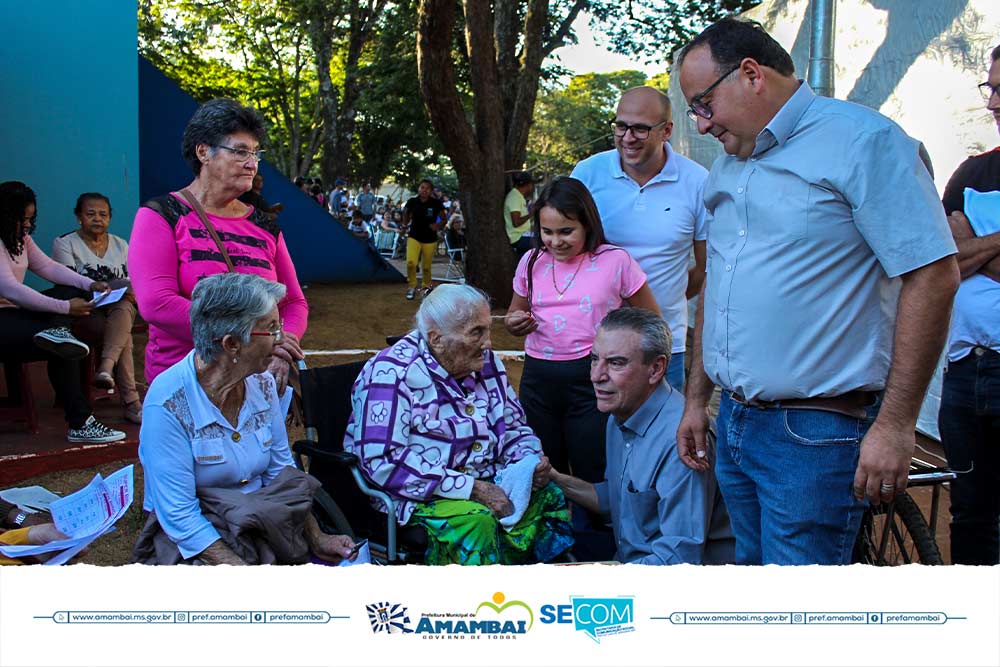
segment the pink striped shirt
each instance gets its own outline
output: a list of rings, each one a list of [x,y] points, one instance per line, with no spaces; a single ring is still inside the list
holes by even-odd
[[[189,316],[191,293],[199,278],[228,271],[227,267],[217,246],[196,213],[177,194],[152,200],[162,210],[158,212],[146,204],[137,211],[130,240],[128,267],[141,315],[149,324],[149,342],[146,349],[145,376],[150,383],[158,374],[184,357],[193,347]],[[286,330],[301,338],[307,327],[308,307],[283,238],[278,227],[252,209],[246,217],[225,217],[206,213],[219,234],[237,272],[255,274],[287,286],[287,295],[278,305]]]

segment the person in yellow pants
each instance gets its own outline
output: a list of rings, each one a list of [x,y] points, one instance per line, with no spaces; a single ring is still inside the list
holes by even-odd
[[[406,260],[407,265],[408,288],[405,299],[412,300],[416,295],[418,287],[416,275],[417,265],[420,261],[422,268],[421,284],[422,294],[426,294],[431,288],[431,270],[432,260],[438,244],[438,230],[445,224],[445,209],[442,202],[432,196],[433,184],[428,178],[419,183],[417,196],[409,199],[405,205],[403,223],[408,232]]]

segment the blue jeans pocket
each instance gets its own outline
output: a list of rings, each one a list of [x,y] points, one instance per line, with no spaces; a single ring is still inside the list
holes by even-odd
[[[787,436],[797,443],[805,445],[820,446],[855,445],[859,444],[862,432],[862,423],[859,419],[828,411],[785,409],[784,414],[784,429]]]

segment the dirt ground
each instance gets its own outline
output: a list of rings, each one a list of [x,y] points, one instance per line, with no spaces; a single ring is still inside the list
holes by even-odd
[[[396,284],[321,285],[312,283],[305,291],[310,307],[309,329],[302,342],[305,349],[330,351],[359,349],[376,350],[385,348],[385,336],[403,334],[411,329],[420,300],[405,301],[406,285]],[[119,565],[126,564],[143,522],[141,510],[143,475],[138,460],[115,462],[88,469],[48,474],[19,482],[18,486],[40,485],[62,495],[84,487],[99,471],[104,477],[130,462],[135,464],[135,502],[129,512],[117,525],[117,530],[95,542],[78,562],[100,565]],[[493,330],[493,347],[497,350],[523,350],[523,340],[508,334],[499,321],[495,320]],[[346,362],[363,358],[369,355],[309,355],[306,362],[312,367]],[[142,378],[142,353],[146,337],[137,335],[135,340],[137,377]],[[509,360],[506,365],[515,387],[519,385],[522,363]],[[292,441],[303,434],[294,428],[289,434]],[[494,310],[494,314],[504,314],[506,307]]]

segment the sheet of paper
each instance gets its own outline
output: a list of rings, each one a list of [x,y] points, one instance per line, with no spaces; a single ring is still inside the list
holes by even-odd
[[[7,489],[0,491],[0,498],[9,503],[15,504],[27,512],[32,513],[42,510],[47,510],[50,504],[55,501],[60,497],[42,486],[31,486]]]
[[[107,293],[101,292],[93,292],[93,297],[94,305],[97,307],[108,305],[116,302],[120,300],[127,290],[127,287],[123,287],[118,289],[113,289]]]
[[[54,523],[59,530],[70,537],[78,537],[97,533],[120,518],[131,504],[133,499],[133,466],[129,465],[117,471],[105,481],[99,474],[84,488],[52,503],[50,507]]]
[[[366,542],[360,549],[356,558],[352,561],[346,559],[341,561],[338,566],[343,567],[347,567],[351,566],[371,563],[371,559],[370,544]]]

